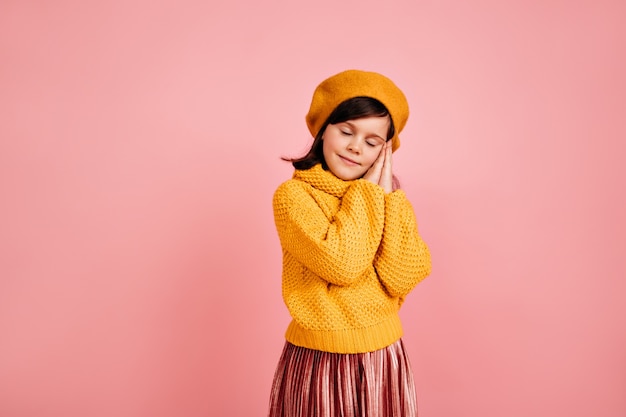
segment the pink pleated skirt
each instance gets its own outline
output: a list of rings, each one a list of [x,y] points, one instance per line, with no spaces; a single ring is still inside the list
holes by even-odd
[[[269,417],[417,417],[417,405],[413,375],[402,341],[398,341],[388,347],[372,352],[356,354],[341,354],[318,351],[296,346],[287,342],[282,353],[274,378],[270,399]]]

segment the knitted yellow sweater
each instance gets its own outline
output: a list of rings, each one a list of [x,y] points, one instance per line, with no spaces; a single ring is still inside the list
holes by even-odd
[[[295,172],[293,178],[280,185],[274,195],[273,202],[275,221],[283,252],[283,271],[282,290],[284,300],[293,319],[286,332],[286,339],[292,344],[322,351],[341,353],[357,353],[373,351],[390,345],[403,335],[398,313],[400,306],[409,292],[431,272],[430,255],[427,246],[419,236],[413,210],[403,191],[399,190],[386,194],[381,187],[367,180],[343,181],[318,165],[309,170]]]

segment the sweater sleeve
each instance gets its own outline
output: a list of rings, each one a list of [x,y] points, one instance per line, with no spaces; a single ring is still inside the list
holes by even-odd
[[[341,205],[334,217],[329,219],[309,192],[300,182],[291,180],[282,184],[274,194],[273,203],[275,221],[282,248],[307,268],[323,279],[335,285],[344,286],[354,283],[372,264],[382,237],[384,222],[385,198],[383,189],[365,180],[355,180],[342,198]]]
[[[397,190],[385,195],[385,210],[384,231],[380,246],[374,260],[374,266],[377,272],[379,279],[390,295],[405,298],[415,286],[431,273],[431,259],[429,249],[419,234],[413,209],[405,194],[402,190]]]

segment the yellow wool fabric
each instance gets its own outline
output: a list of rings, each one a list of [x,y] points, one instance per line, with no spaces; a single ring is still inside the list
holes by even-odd
[[[419,235],[412,207],[403,191],[399,190],[386,194],[381,187],[366,180],[343,181],[324,169],[319,164],[308,170],[297,170],[292,178],[279,186],[274,195],[273,204],[275,221],[283,252],[282,292],[285,303],[293,319],[286,332],[286,339],[292,344],[317,350],[339,353],[358,353],[374,351],[390,345],[402,336],[402,328],[398,314],[399,308],[410,291],[431,272],[430,252]]]

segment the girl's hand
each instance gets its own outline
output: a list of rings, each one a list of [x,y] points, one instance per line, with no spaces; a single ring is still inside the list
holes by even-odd
[[[375,184],[380,185],[380,181],[384,166],[385,158],[386,154],[385,149],[386,151],[386,144],[382,146],[379,155],[376,160],[366,173],[363,175],[363,179],[369,180]]]
[[[380,172],[380,176],[378,184],[384,189],[385,193],[389,193],[394,191],[393,186],[392,158],[392,145],[391,141],[387,141],[383,147],[381,155],[384,155],[383,164],[382,168]],[[381,158],[381,156],[377,160],[374,165],[376,165]]]

